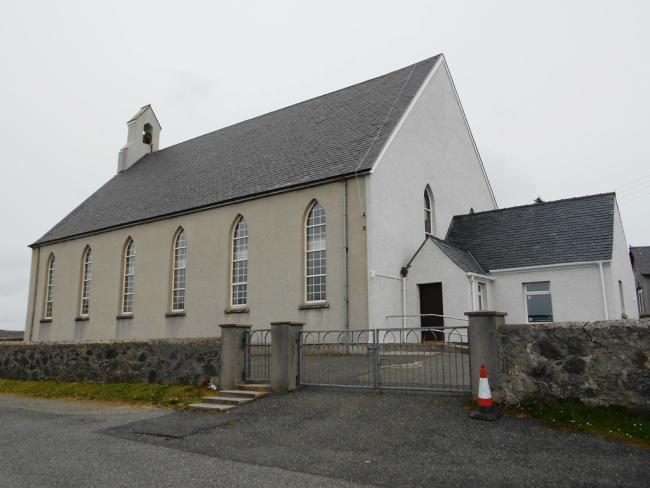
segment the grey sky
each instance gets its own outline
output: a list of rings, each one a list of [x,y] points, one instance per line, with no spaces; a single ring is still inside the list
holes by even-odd
[[[27,247],[115,173],[118,152],[126,139],[126,120],[141,106],[151,102],[163,127],[162,148],[242,120],[385,73],[441,52],[445,54],[500,206],[530,203],[537,196],[553,199],[617,190],[628,243],[650,246],[650,30],[650,2],[563,2],[480,1],[419,2],[399,1],[249,2],[45,2],[25,1],[3,2],[0,18],[0,132],[3,184],[0,200],[5,231],[0,242],[0,328],[23,329],[31,252]]]

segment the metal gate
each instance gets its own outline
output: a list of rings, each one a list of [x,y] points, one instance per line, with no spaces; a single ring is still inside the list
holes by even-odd
[[[270,383],[271,332],[271,329],[261,329],[257,330],[248,331],[245,336],[245,368],[244,377],[245,381],[264,383]]]
[[[306,331],[301,333],[299,348],[300,383],[305,385],[389,389],[417,390],[462,393],[470,391],[470,375],[468,326],[453,327],[425,327],[355,330]],[[426,340],[433,337],[439,340]]]

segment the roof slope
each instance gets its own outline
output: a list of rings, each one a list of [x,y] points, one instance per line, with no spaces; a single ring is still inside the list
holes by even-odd
[[[235,200],[344,176],[369,171],[394,129],[433,67],[443,55],[439,55],[374,79],[266,114],[146,155],[127,170],[115,176],[37,241],[36,245]]]
[[[488,270],[611,259],[612,255],[615,193],[608,193],[575,198],[456,216],[452,220],[446,239],[450,244],[470,251],[483,268]]]
[[[650,246],[644,246],[642,247],[630,247],[630,253],[632,254],[634,261],[634,265],[637,272],[641,274],[646,274],[650,275]]]
[[[464,271],[480,274],[486,274],[485,270],[480,265],[476,260],[471,253],[466,250],[456,247],[447,242],[441,240],[431,236],[431,240],[456,264]]]

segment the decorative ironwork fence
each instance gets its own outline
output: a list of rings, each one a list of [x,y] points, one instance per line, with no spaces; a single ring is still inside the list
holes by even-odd
[[[470,391],[468,326],[453,327],[425,327],[354,330],[306,331],[301,333],[299,348],[300,384],[307,385],[385,389],[422,390],[459,393]]]
[[[247,381],[265,383],[270,383],[271,336],[271,329],[260,329],[258,330],[252,330],[247,333],[245,337],[245,372],[244,379]]]

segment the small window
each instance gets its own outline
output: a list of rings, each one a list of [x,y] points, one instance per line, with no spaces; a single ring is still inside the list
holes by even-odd
[[[637,298],[638,304],[639,314],[645,314],[645,307],[644,300],[643,289],[638,289],[637,292]]]
[[[536,283],[528,283],[524,284],[524,296],[526,304],[527,321],[530,323],[543,322],[553,322],[553,317],[551,295],[550,286],[550,282],[538,282]]]
[[[133,314],[133,309],[135,270],[135,245],[133,240],[130,237],[124,250],[123,263],[122,303],[121,312],[123,314]]]
[[[55,262],[55,258],[53,254],[51,254],[48,261],[46,282],[45,299],[45,304],[43,317],[47,319],[51,319],[53,314],[53,307],[54,299],[53,299],[55,280],[54,282]]]
[[[627,318],[625,303],[624,294],[623,284],[621,280],[619,280],[618,283],[620,300],[621,308],[621,314],[622,318]]]
[[[187,244],[186,233],[181,227],[177,232],[176,236],[174,240],[173,257],[172,287],[171,306],[173,312],[184,311],[185,307],[186,287],[187,248]]]
[[[478,306],[478,311],[482,311],[487,310],[488,305],[487,304],[487,287],[485,283],[479,282],[477,286]]]
[[[232,248],[231,290],[231,306],[245,306],[247,302],[248,259],[248,232],[246,220],[241,216],[233,229]]]
[[[428,236],[435,234],[435,226],[434,215],[433,202],[434,202],[432,193],[430,187],[427,185],[424,192],[424,219],[425,235]]]
[[[87,247],[84,253],[82,261],[82,276],[80,300],[80,316],[84,317],[88,316],[89,312],[90,292],[92,276],[92,270],[93,258],[91,248]]]
[[[326,271],[327,267],[326,262],[326,218],[324,208],[317,202],[315,202],[308,213],[306,224],[306,275],[305,279],[306,287],[306,302],[326,301]]]

